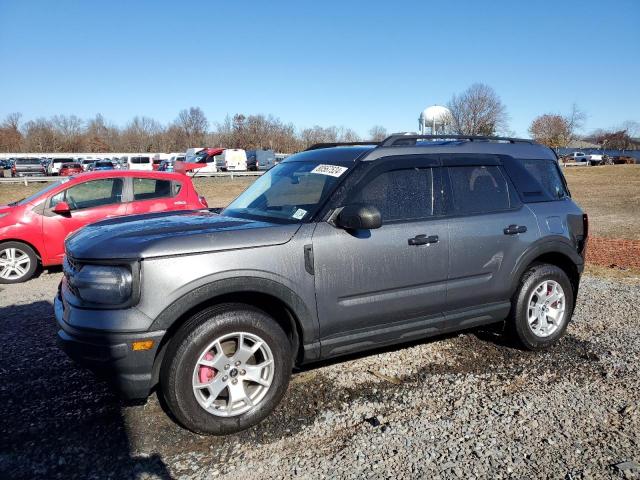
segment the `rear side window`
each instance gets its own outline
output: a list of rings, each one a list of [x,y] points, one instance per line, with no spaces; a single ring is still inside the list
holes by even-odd
[[[371,205],[377,207],[381,213],[383,222],[418,219],[433,216],[435,211],[435,204],[433,182],[433,170],[429,168],[412,168],[383,172],[368,183],[357,192],[351,202]]]
[[[567,197],[568,193],[560,173],[556,162],[552,160],[540,160],[524,159],[520,161],[525,168],[533,178],[537,180],[544,191],[553,198],[556,199]]]
[[[171,181],[151,178],[133,178],[133,190],[134,200],[146,200],[158,198],[168,197],[172,196]]]
[[[131,159],[131,163],[134,164],[149,164],[150,162],[150,158],[148,157],[132,157]]]
[[[451,187],[453,209],[455,214],[465,214],[482,213],[506,210],[512,207],[507,181],[497,166],[456,166],[448,168]]]

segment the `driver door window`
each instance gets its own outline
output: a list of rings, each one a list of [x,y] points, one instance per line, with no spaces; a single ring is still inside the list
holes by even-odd
[[[71,187],[59,193],[50,199],[50,208],[55,207],[59,202],[64,201],[67,203],[72,211],[98,207],[101,206],[120,203],[122,202],[123,180],[119,178],[104,179],[85,182]]]

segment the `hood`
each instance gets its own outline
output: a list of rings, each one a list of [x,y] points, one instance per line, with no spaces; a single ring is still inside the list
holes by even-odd
[[[139,215],[123,217],[102,221],[85,227],[69,236],[66,241],[66,252],[75,259],[97,260],[120,259],[140,259],[160,256],[193,254],[225,250],[276,245],[288,242],[299,228],[299,224],[279,224],[228,217],[206,211],[186,211]]]

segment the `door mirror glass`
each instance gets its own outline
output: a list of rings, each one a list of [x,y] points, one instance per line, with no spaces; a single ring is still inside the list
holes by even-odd
[[[61,201],[57,203],[53,209],[53,212],[59,215],[69,215],[71,214],[71,210],[68,204],[64,201]]]
[[[381,227],[382,223],[381,214],[377,207],[369,205],[355,204],[345,206],[339,214],[336,220],[336,225],[347,230],[370,229],[376,229]]]

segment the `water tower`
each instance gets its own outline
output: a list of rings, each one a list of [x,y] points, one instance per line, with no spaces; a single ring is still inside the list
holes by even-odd
[[[445,107],[437,105],[428,107],[422,111],[419,117],[419,129],[421,134],[434,134],[432,135],[443,134],[446,132],[446,128],[450,122],[450,111]]]

